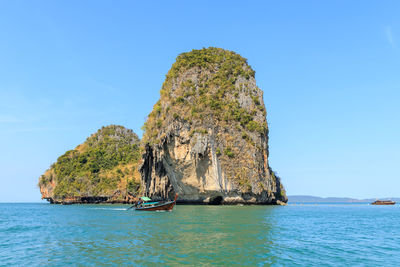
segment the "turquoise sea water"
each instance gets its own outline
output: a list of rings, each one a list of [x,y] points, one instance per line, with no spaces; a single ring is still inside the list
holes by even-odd
[[[39,265],[59,266],[70,265],[92,266],[103,265],[140,265],[144,266],[165,265],[223,265],[294,266],[298,265],[313,266],[395,266],[400,264],[400,206],[374,206],[363,204],[352,205],[348,204],[290,205],[285,207],[265,206],[178,206],[171,212],[144,212],[126,211],[127,205],[73,205],[67,206],[44,204],[0,204],[0,265],[34,266]]]

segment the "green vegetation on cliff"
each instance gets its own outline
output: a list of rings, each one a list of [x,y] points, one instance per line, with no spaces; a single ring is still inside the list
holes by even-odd
[[[175,120],[183,120],[191,123],[194,130],[200,132],[204,130],[198,122],[207,120],[220,121],[221,126],[228,125],[237,125],[249,131],[267,134],[267,126],[265,121],[255,119],[255,114],[261,112],[265,118],[266,112],[262,100],[262,96],[254,95],[254,91],[246,91],[244,84],[254,78],[255,73],[247,63],[247,60],[234,52],[218,48],[211,47],[180,54],[166,76],[165,81],[160,92],[161,98],[154,106],[153,111],[149,114],[148,119],[143,128],[145,132],[143,138],[145,142],[156,143],[162,137],[161,130],[170,123],[166,119],[170,113]],[[250,95],[251,109],[243,107],[240,101],[244,94]]]
[[[42,192],[46,191],[49,197],[56,199],[61,199],[79,197],[113,196],[118,191],[122,197],[128,193],[134,193],[138,186],[140,178],[138,171],[138,162],[141,157],[140,141],[137,135],[132,131],[121,126],[111,125],[100,129],[94,134],[87,138],[85,142],[77,147],[73,150],[68,151],[57,160],[45,174],[40,177],[39,182],[39,186]]]
[[[174,148],[173,152],[183,156],[183,150],[200,159],[208,159],[213,163],[217,157],[218,162],[215,173],[222,173],[232,185],[242,192],[265,192],[269,188],[268,196],[272,197],[275,184],[266,181],[272,177],[268,170],[268,128],[262,90],[256,86],[254,70],[249,66],[246,59],[234,52],[218,48],[211,47],[180,54],[167,74],[161,89],[159,101],[155,104],[144,125],[143,143],[147,143],[158,151],[163,149],[164,145],[182,146]],[[212,168],[204,165],[203,169]],[[179,142],[185,142],[184,146]],[[199,175],[195,172],[193,176]]]
[[[246,59],[231,51],[211,47],[180,54],[168,73],[162,87],[159,100],[155,105],[143,127],[144,133],[142,144],[135,133],[121,126],[112,125],[102,128],[92,135],[82,144],[60,156],[57,160],[39,179],[39,186],[43,197],[54,203],[72,202],[86,203],[98,201],[105,202],[133,202],[137,193],[164,198],[178,190],[189,200],[206,198],[205,192],[224,192],[231,191],[256,196],[258,202],[271,203],[276,199],[285,200],[285,191],[278,178],[268,165],[268,130],[262,90],[256,86],[255,73],[248,64]],[[177,183],[179,188],[173,188]]]

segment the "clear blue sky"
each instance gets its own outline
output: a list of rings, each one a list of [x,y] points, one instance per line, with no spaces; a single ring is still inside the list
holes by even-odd
[[[210,46],[220,47],[238,52],[245,57],[256,72],[257,85],[263,90],[270,128],[270,164],[280,175],[289,195],[306,194],[321,196],[375,197],[400,195],[400,1],[394,1],[221,1],[39,1],[0,0],[0,201],[41,201],[37,185],[38,177],[63,153],[81,143],[101,126],[111,124],[123,125],[142,135],[140,128],[157,99],[165,75],[179,53]]]

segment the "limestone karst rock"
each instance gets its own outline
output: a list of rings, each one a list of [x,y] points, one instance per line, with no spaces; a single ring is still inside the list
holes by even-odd
[[[39,179],[39,186],[42,197],[52,203],[101,203],[105,202],[118,203],[130,203],[136,200],[134,196],[138,190],[140,181],[140,175],[138,171],[138,167],[142,152],[140,146],[140,141],[138,137],[132,130],[116,125],[111,125],[102,128],[92,135],[83,143],[72,150],[68,151],[57,160]]]
[[[179,55],[169,71],[160,92],[160,99],[155,105],[144,126],[143,142],[145,147],[141,169],[141,190],[145,195],[155,198],[172,198],[175,193],[179,193],[179,202],[198,203],[244,203],[275,204],[288,201],[280,180],[268,165],[268,127],[266,119],[266,111],[263,100],[263,93],[256,85],[255,74],[245,59],[236,53],[218,48],[204,48]]]

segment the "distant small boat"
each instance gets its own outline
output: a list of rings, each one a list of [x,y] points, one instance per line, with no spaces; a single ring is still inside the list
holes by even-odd
[[[174,200],[172,201],[163,201],[151,202],[151,199],[147,197],[141,197],[139,203],[135,206],[135,210],[142,211],[171,211],[175,205],[178,194],[176,194]]]
[[[396,202],[389,200],[377,200],[374,202],[370,204],[372,205],[394,205]]]

